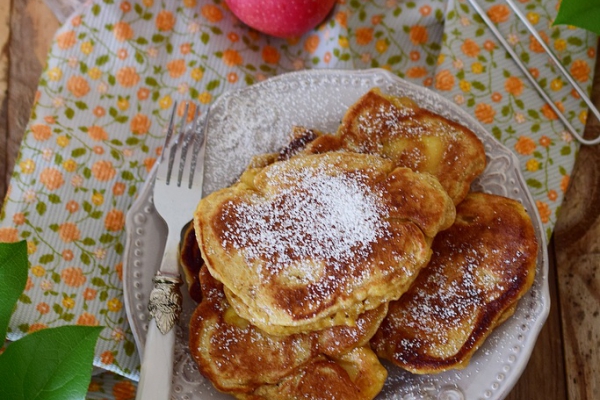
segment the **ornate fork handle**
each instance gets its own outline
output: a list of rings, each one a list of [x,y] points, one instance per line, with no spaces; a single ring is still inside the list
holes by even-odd
[[[182,312],[182,296],[180,290],[182,282],[179,273],[178,254],[180,230],[188,220],[201,196],[202,172],[195,173],[200,150],[200,140],[206,128],[207,116],[203,130],[198,130],[198,115],[196,111],[192,130],[186,134],[185,121],[188,114],[189,102],[185,108],[178,135],[173,138],[173,144],[169,143],[175,126],[173,122],[176,106],[174,106],[161,159],[159,163],[154,184],[153,200],[157,213],[167,222],[168,232],[164,252],[160,267],[153,279],[154,287],[151,292],[148,307],[151,317],[155,320],[149,322],[137,396],[138,400],[156,399],[164,400],[170,398],[174,355],[175,331],[174,326]],[[191,143],[194,144],[191,157],[186,157]],[[202,170],[201,163],[198,170]]]
[[[158,271],[153,279],[154,287],[150,294],[148,309],[151,316],[155,321],[159,330],[163,335],[170,331],[178,320],[182,310],[182,297],[180,289],[182,281],[179,275],[175,276]]]

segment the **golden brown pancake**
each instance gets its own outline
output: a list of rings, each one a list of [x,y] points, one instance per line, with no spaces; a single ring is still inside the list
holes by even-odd
[[[305,327],[309,330],[340,324],[352,324],[360,314],[398,297],[407,289],[423,266],[429,261],[431,237],[452,224],[455,214],[454,205],[437,180],[429,174],[416,173],[406,168],[395,168],[391,161],[372,155],[343,152],[334,152],[293,158],[247,171],[234,186],[212,193],[200,202],[194,216],[195,230],[202,256],[211,274],[226,286],[231,304],[239,315],[265,331],[274,334],[280,333],[275,327]]]
[[[383,305],[378,309],[367,312],[360,316],[356,327],[335,327],[316,332],[286,336],[273,336],[265,333],[237,315],[229,305],[223,293],[223,285],[212,277],[204,266],[199,275],[202,292],[202,301],[196,309],[190,321],[190,350],[202,374],[210,380],[218,390],[234,394],[259,392],[267,394],[269,385],[282,386],[282,380],[287,379],[288,391],[301,390],[302,382],[315,376],[321,376],[332,368],[336,370],[349,362],[348,372],[355,378],[359,371],[363,376],[362,381],[368,378],[376,381],[381,375],[381,367],[374,353],[353,353],[356,348],[366,346],[387,312],[387,305]],[[320,364],[325,361],[328,366],[322,373]],[[328,364],[330,356],[335,360],[335,367]],[[363,371],[364,367],[374,367],[373,372]],[[328,384],[336,386],[339,380],[334,380]]]
[[[387,372],[371,349],[367,347],[359,347],[342,356],[335,358],[318,357],[285,378],[279,383],[272,385],[263,385],[259,387],[250,394],[244,395],[235,395],[240,400],[279,400],[300,399],[323,400],[371,400],[381,391],[387,377]]]
[[[315,139],[305,144],[305,148],[297,154],[314,154],[340,150],[379,155],[393,161],[396,166],[406,167],[418,172],[426,172],[435,176],[457,205],[466,195],[473,180],[484,171],[486,163],[485,151],[482,143],[475,134],[464,126],[418,106],[415,102],[408,98],[383,95],[378,88],[374,88],[359,99],[348,109],[336,134],[329,135],[317,134]]]
[[[433,254],[429,265],[423,269],[409,290],[398,300],[390,303],[388,315],[371,341],[372,347],[380,357],[390,360],[395,364],[414,373],[436,373],[450,369],[466,367],[471,357],[495,327],[512,315],[517,302],[531,286],[534,280],[538,245],[530,217],[519,202],[504,197],[481,193],[471,193],[457,207],[456,221],[453,226],[437,235],[432,246]]]

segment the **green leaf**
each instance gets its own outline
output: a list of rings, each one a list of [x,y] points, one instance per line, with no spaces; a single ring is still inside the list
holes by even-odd
[[[201,41],[203,44],[207,44],[208,43],[210,39],[210,35],[208,33],[204,32],[201,35]]]
[[[214,80],[212,80],[206,85],[206,89],[207,91],[211,91],[218,87],[220,85],[220,81],[216,79]]]
[[[145,83],[150,86],[158,86],[158,82],[154,78],[150,77],[148,77],[145,79]]]
[[[69,322],[73,320],[75,316],[73,313],[66,313],[62,315],[61,319],[63,319],[65,321]]]
[[[121,174],[122,179],[125,180],[129,181],[134,179],[134,175],[129,171],[123,171]]]
[[[51,203],[56,204],[60,203],[61,201],[61,197],[55,194],[50,194],[48,197],[48,199]]]
[[[57,153],[56,155],[55,153],[55,164],[58,165],[62,164],[63,160],[64,160],[63,156]]]
[[[524,103],[523,101],[519,99],[515,99],[515,103],[520,109],[524,109]]]
[[[82,243],[87,246],[92,246],[96,244],[96,242],[93,238],[89,237],[87,237],[82,240]]]
[[[80,257],[81,262],[86,265],[89,265],[91,261],[91,259],[89,255],[85,253],[82,253]]]
[[[121,153],[119,153],[116,149],[112,149],[110,152],[111,155],[114,159],[119,160],[121,159]]]
[[[21,294],[24,290],[27,279],[28,262],[27,255],[27,247],[26,240],[14,243],[0,243],[0,282],[3,282],[0,286],[0,337],[3,344],[10,318],[15,305]],[[12,398],[9,396],[0,396],[0,398]],[[3,378],[5,381],[5,376],[0,374]]]
[[[19,301],[22,303],[26,304],[30,304],[32,303],[31,298],[24,293],[22,293],[19,298]]]
[[[135,346],[133,342],[127,341],[124,344],[124,349],[127,355],[130,356],[135,352]]]
[[[82,156],[87,152],[85,148],[77,148],[73,150],[72,151],[71,155],[74,159],[75,158]]]
[[[43,216],[45,213],[47,209],[47,207],[45,203],[40,201],[36,205],[36,210],[40,216]]]
[[[54,259],[54,255],[50,253],[49,253],[42,255],[39,259],[39,263],[42,264],[47,264],[53,261]]]
[[[476,89],[480,91],[485,91],[486,89],[485,85],[482,83],[478,81],[472,81],[472,86]]]
[[[101,278],[97,277],[95,277],[91,279],[91,284],[97,286],[102,287],[106,286],[106,285],[105,281]]]
[[[97,66],[101,66],[105,64],[109,61],[109,56],[107,55],[102,55],[96,59],[96,64]]]
[[[99,239],[100,243],[105,244],[112,242],[115,238],[116,237],[110,234],[106,233],[104,234],[102,234]]]
[[[439,21],[443,21],[444,15],[443,16],[443,11],[440,9],[436,9],[435,14],[435,18]]]
[[[552,25],[573,25],[587,30],[600,35],[600,24],[598,24],[598,20],[600,20],[600,2],[587,0],[562,0],[558,13]]]
[[[527,178],[527,183],[529,186],[537,189],[542,188],[542,183],[536,179],[532,178],[528,179]]]
[[[496,139],[500,139],[502,135],[501,134],[501,129],[496,126],[495,125],[492,129],[492,133]]]
[[[396,56],[391,56],[388,60],[388,64],[393,65],[400,63],[402,60],[402,56],[398,55],[394,55]]]
[[[11,344],[0,357],[0,374],[2,381],[0,388],[0,398],[18,400],[40,400],[85,398],[91,376],[95,345],[102,327],[75,326],[64,326],[55,328],[37,331]]]
[[[563,146],[560,151],[561,155],[566,156],[571,154],[571,148],[568,146]]]
[[[99,210],[97,211],[91,212],[89,215],[91,218],[98,219],[103,216],[103,212]]]
[[[158,34],[154,34],[151,39],[153,43],[160,43],[164,41],[165,39],[166,38],[162,35]]]

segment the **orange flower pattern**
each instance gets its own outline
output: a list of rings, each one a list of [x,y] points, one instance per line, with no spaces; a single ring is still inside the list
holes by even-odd
[[[10,328],[18,334],[65,323],[106,327],[97,348],[95,365],[110,367],[124,376],[136,378],[139,367],[132,334],[127,325],[122,292],[125,216],[162,149],[162,138],[172,104],[194,99],[201,115],[222,92],[246,86],[285,72],[308,68],[362,69],[383,68],[415,84],[428,87],[459,105],[520,158],[523,173],[549,234],[568,184],[578,146],[549,106],[537,94],[465,2],[405,2],[393,0],[338,1],[327,21],[303,36],[287,40],[274,40],[237,22],[222,0],[146,1],[95,2],[66,21],[57,34],[35,97],[36,101],[0,221],[0,241],[28,240],[30,251],[29,302],[20,301],[17,311],[28,323]],[[515,32],[509,39],[540,84],[551,89],[553,105],[572,114],[571,123],[581,131],[586,111],[540,50],[542,45],[523,31],[511,10],[500,0],[485,3],[487,15],[508,32]],[[537,2],[526,3],[544,42],[557,52],[580,86],[589,91],[596,55],[594,38],[579,30],[550,26],[557,10]],[[118,377],[112,389],[102,391],[120,399],[134,398],[136,385]]]
[[[504,85],[506,92],[515,96],[519,96],[523,93],[524,87],[524,85],[521,79],[517,77],[512,76],[508,78],[507,78]]]
[[[136,86],[140,79],[135,67],[131,67],[127,66],[129,67],[124,67],[118,70],[116,75],[116,79],[119,84],[120,85],[125,88]]]

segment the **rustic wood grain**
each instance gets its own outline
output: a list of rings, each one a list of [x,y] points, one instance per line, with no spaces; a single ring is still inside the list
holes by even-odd
[[[535,399],[554,400],[567,400],[567,392],[563,350],[560,311],[560,306],[558,297],[556,273],[556,261],[554,253],[554,239],[549,246],[549,283],[551,308],[548,318],[539,336],[526,368],[510,394],[505,399],[510,400],[531,400]]]
[[[511,400],[548,399],[596,399],[600,398],[600,333],[600,146],[582,148],[572,175],[570,187],[556,226],[554,237],[549,246],[551,307],[550,314],[531,356],[529,364],[507,399]],[[42,0],[0,0],[0,206],[3,200],[25,126],[28,120],[37,85],[53,35],[60,24]],[[600,106],[600,62],[596,67],[593,100]],[[591,116],[585,134],[594,136],[600,132],[600,123]]]
[[[7,85],[7,93],[4,99],[0,120],[2,132],[0,142],[0,170],[3,179],[0,185],[0,199],[4,199],[9,178],[15,162],[24,130],[29,118],[38,82],[55,32],[60,25],[53,13],[48,9],[43,0],[16,0],[12,2],[12,8],[10,0],[1,0],[3,8],[10,10],[10,19],[9,23],[10,33],[8,43],[7,60],[2,60],[5,69],[8,64],[6,77]]]
[[[6,191],[7,183],[5,179],[7,175],[7,160],[8,156],[7,151],[7,142],[8,138],[7,125],[8,65],[8,54],[10,27],[9,28],[11,5],[11,0],[0,0],[0,204],[2,204],[2,200]]]
[[[575,167],[571,175],[571,182],[564,201],[554,233],[557,266],[558,292],[560,301],[568,395],[569,399],[591,400],[600,398],[600,320],[600,145],[581,148]],[[600,133],[600,123],[591,113],[585,130],[588,138],[597,137]],[[592,99],[596,106],[600,108],[600,68],[596,67]]]

